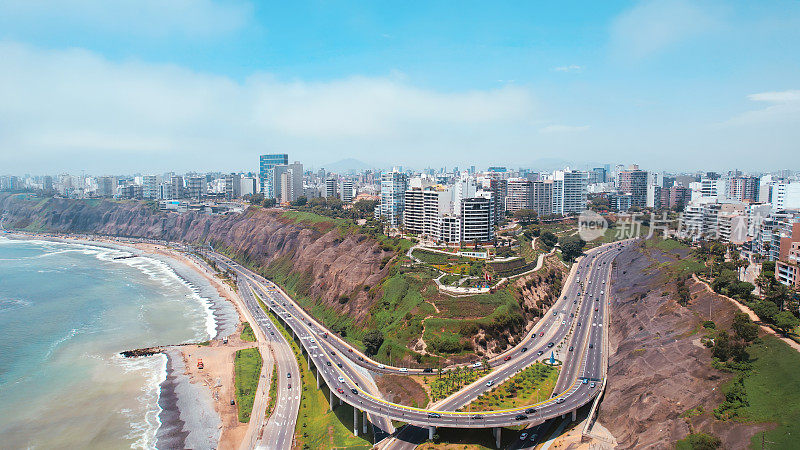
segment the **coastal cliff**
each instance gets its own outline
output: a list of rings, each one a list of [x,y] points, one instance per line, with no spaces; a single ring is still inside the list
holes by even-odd
[[[0,194],[0,215],[6,228],[41,232],[91,234],[177,241],[189,243],[211,243],[217,249],[248,263],[273,278],[280,278],[296,292],[336,310],[358,321],[363,319],[374,300],[370,299],[369,288],[378,285],[387,274],[386,258],[394,255],[394,251],[384,249],[379,242],[368,236],[340,226],[335,222],[313,222],[283,211],[252,207],[240,214],[210,215],[192,212],[180,213],[159,211],[152,202],[102,200],[98,199],[80,200],[40,197],[27,194]]]

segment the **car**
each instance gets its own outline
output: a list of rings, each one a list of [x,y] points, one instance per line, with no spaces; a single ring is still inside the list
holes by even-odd
[[[541,354],[542,356],[544,352],[541,350],[540,349],[537,353],[537,355],[541,356]]]
[[[577,300],[576,300],[572,303],[577,304]]]
[[[479,414],[475,414],[477,415],[473,415],[471,418],[475,420],[478,420],[483,418],[483,416]]]
[[[330,361],[326,361],[326,366],[330,366],[329,367],[332,365]]]
[[[363,357],[360,356],[359,355],[358,360],[363,362],[364,361]]]
[[[529,417],[523,414],[519,414],[515,416],[515,420],[519,421],[524,420],[525,420]]]
[[[291,378],[291,373],[287,373],[287,378]]]
[[[385,365],[381,364],[379,364],[378,367],[380,369],[385,369]]]
[[[311,326],[312,326],[312,324],[309,320],[308,325]]]
[[[551,348],[555,345],[553,344],[555,343],[551,342],[547,344],[548,348]]]
[[[290,382],[288,385],[288,389],[291,389],[292,388],[292,384]]]
[[[273,335],[274,335],[274,331],[270,331],[270,334]]]
[[[358,395],[358,393],[357,389],[353,388],[352,387],[351,391],[353,394]]]
[[[428,415],[429,418],[441,418],[441,415],[437,413],[433,412],[429,412]]]
[[[330,353],[333,357],[334,356],[336,355],[335,351],[330,351]]]
[[[598,311],[600,309],[597,307],[595,307],[595,311]]]
[[[593,348],[593,344],[590,343],[589,346],[590,350],[591,349]]]
[[[480,368],[482,364],[480,363],[482,362],[476,362],[471,366],[474,368]]]
[[[352,349],[348,349],[349,354],[350,353],[353,353],[353,350]]]
[[[485,384],[487,387],[491,387],[494,383],[494,381],[490,380],[485,383]]]
[[[235,405],[235,400],[233,399],[230,400],[230,405]]]
[[[408,369],[406,368],[400,368],[399,370],[401,371],[399,372],[406,373],[408,372]]]
[[[344,389],[340,388],[337,388],[337,392],[340,394],[344,394]]]
[[[340,383],[345,383],[345,379],[341,376],[340,377],[339,375],[338,380]]]
[[[591,382],[593,383],[590,383],[589,387],[591,388],[595,388],[596,387],[596,383],[595,382]]]
[[[566,324],[566,321],[564,320],[562,320],[562,325]]]
[[[588,379],[584,379],[586,378],[582,379],[582,384],[586,384],[588,383]]]
[[[509,361],[511,358],[510,354],[508,357],[507,355],[504,359],[504,361]]]
[[[553,316],[556,316],[557,314],[557,312],[553,312]]]
[[[528,435],[528,433],[524,433],[524,431],[520,436],[520,440],[524,441],[525,440],[527,439]]]
[[[433,373],[433,369],[431,368],[424,368],[423,371],[423,373]]]
[[[604,294],[604,290],[601,290],[600,293],[602,296]]]
[[[571,345],[569,348],[569,351],[573,351],[574,349],[573,345],[572,347]]]
[[[537,435],[538,434],[534,433],[532,434],[531,435],[529,440],[532,442],[536,441]]]
[[[565,400],[564,398],[560,398],[557,400],[557,404],[560,404],[564,402]]]
[[[570,316],[571,318],[574,317],[574,313],[571,313]]]
[[[521,349],[521,353],[523,353],[527,351],[529,349],[526,347],[522,347]]]
[[[312,339],[309,341],[311,344],[315,344],[317,342],[313,339]]]
[[[323,335],[324,338],[327,338],[328,337],[328,333],[326,332],[324,332]]]
[[[581,326],[581,322],[579,322],[581,321],[577,322],[577,326]]]
[[[527,414],[532,414],[536,412],[536,409],[534,408],[529,408],[525,410],[526,415]]]
[[[544,336],[544,332],[540,332],[540,337],[543,337]]]
[[[343,366],[341,362],[337,362],[337,366],[340,368],[343,368]]]

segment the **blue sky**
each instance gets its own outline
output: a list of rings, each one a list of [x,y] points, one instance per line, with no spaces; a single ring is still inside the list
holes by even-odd
[[[652,170],[800,169],[800,4],[796,1],[755,2],[657,1],[625,2],[261,2],[194,0],[47,1],[7,0],[0,2],[0,172],[46,172],[84,170],[95,173],[154,172],[166,170],[255,170],[259,152],[284,152],[314,168],[349,156],[380,166],[400,164],[411,167],[500,164],[535,168],[543,160],[563,160],[579,166],[597,163],[637,163]]]

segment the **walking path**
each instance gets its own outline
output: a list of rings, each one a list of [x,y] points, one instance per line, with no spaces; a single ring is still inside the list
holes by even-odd
[[[741,303],[737,300],[727,296],[717,293],[710,287],[708,283],[700,279],[693,273],[693,277],[695,281],[702,284],[707,291],[721,296],[727,299],[737,306],[740,310],[748,315],[752,321],[759,325],[764,332],[772,335],[783,341],[800,353],[800,344],[791,339],[785,337],[780,334],[770,327],[762,324],[761,320],[753,310],[747,306]]]

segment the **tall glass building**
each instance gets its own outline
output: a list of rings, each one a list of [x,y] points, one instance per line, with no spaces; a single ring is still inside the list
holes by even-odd
[[[262,193],[264,194],[265,198],[275,198],[275,184],[276,182],[273,169],[276,165],[288,165],[288,154],[266,154],[260,156],[260,166],[259,179]]]

